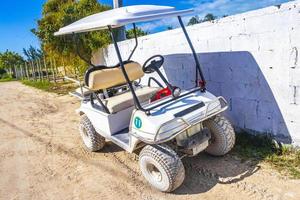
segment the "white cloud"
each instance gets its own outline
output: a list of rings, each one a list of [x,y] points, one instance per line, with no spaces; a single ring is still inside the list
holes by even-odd
[[[199,16],[199,18],[203,18],[206,14],[211,13],[221,18],[223,15],[231,15],[244,12],[269,6],[276,5],[287,2],[291,0],[181,0],[179,4],[189,5],[195,9],[195,15]],[[144,30],[150,32],[154,32],[159,31],[164,29],[168,26],[175,28],[179,27],[179,24],[177,18],[170,18],[161,20],[147,23],[143,23],[138,26]],[[182,19],[186,24],[191,16],[187,16]]]
[[[189,4],[193,7],[194,7],[196,12],[199,17],[203,17],[206,13],[211,13],[218,16],[229,15],[245,12],[247,11],[265,7],[283,3],[290,1],[288,0],[189,0],[187,1],[182,1],[181,3]]]
[[[170,26],[173,28],[175,28],[179,27],[179,23],[177,18],[175,17],[171,18],[170,18],[158,20],[150,22],[144,23],[139,24],[138,27],[142,28],[145,31],[152,32],[156,30],[154,29],[165,29]]]

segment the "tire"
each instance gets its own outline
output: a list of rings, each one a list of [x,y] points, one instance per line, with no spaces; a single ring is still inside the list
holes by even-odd
[[[141,150],[139,157],[139,162],[141,171],[146,180],[150,183],[150,185],[159,190],[163,192],[170,192],[174,190],[180,186],[183,182],[185,177],[185,170],[183,164],[181,160],[178,156],[175,151],[174,151],[169,147],[165,145],[147,145]]]
[[[216,156],[222,156],[229,152],[233,147],[235,143],[235,133],[233,128],[231,124],[225,117],[218,115],[214,118],[212,118],[203,122],[203,125],[209,129],[211,133],[211,142],[209,146],[207,147],[205,151],[210,154]]]
[[[81,118],[79,126],[80,135],[81,135],[83,142],[88,150],[93,152],[96,151],[97,151],[103,148],[105,144],[105,138],[96,132],[91,122],[88,117],[85,114],[81,116]]]

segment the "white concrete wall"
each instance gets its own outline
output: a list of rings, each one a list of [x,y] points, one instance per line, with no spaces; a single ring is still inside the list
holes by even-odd
[[[230,107],[226,113],[236,127],[258,132],[269,133],[286,142],[291,142],[300,145],[300,59],[300,1],[289,2],[278,7],[274,6],[224,18],[213,23],[209,22],[187,27],[187,29],[194,44],[207,80],[207,88],[215,94],[224,96],[230,102]],[[191,52],[180,28],[139,38],[139,45],[132,59],[141,63],[154,54],[162,54],[165,58],[165,63],[162,69],[171,83],[184,88],[193,86],[195,75],[194,63]],[[104,62],[109,65],[117,63],[116,55],[112,45],[103,50],[102,56],[96,56],[99,62]],[[134,43],[133,39],[119,43],[123,58],[127,58]]]

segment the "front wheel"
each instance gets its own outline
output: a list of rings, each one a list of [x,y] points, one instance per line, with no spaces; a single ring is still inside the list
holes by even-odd
[[[218,115],[214,118],[212,118],[207,120],[203,122],[203,125],[209,129],[211,133],[212,139],[211,137],[211,142],[210,144],[205,151],[210,154],[216,156],[220,156],[224,155],[230,151],[233,147],[235,143],[235,133],[233,128],[230,122],[223,116]]]
[[[96,132],[91,122],[88,117],[85,114],[81,116],[79,127],[80,134],[84,143],[86,147],[89,151],[97,151],[103,148],[105,144],[105,138]]]
[[[139,159],[140,168],[145,179],[155,188],[163,192],[170,192],[174,190],[180,186],[183,182],[185,177],[185,170],[183,164],[181,160],[178,156],[175,151],[174,151],[169,147],[165,145],[148,145],[143,148],[140,154]]]

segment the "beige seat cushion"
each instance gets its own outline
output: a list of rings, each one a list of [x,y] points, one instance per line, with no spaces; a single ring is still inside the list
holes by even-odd
[[[104,102],[111,113],[115,113],[117,112],[133,106],[134,106],[134,101],[133,99],[132,94],[130,91],[116,96],[111,97],[105,100],[104,101]],[[151,87],[142,87],[144,88],[140,88],[135,91],[137,96],[142,104],[143,101],[144,102],[148,101],[156,91],[157,91],[161,88]]]
[[[88,85],[89,89],[93,90],[97,90],[109,88],[126,83],[124,76],[120,67],[116,67],[116,68],[98,70],[90,73],[88,81]],[[136,62],[131,62],[124,65],[126,71],[131,82],[132,81],[133,81],[143,77],[144,73],[140,64]]]

